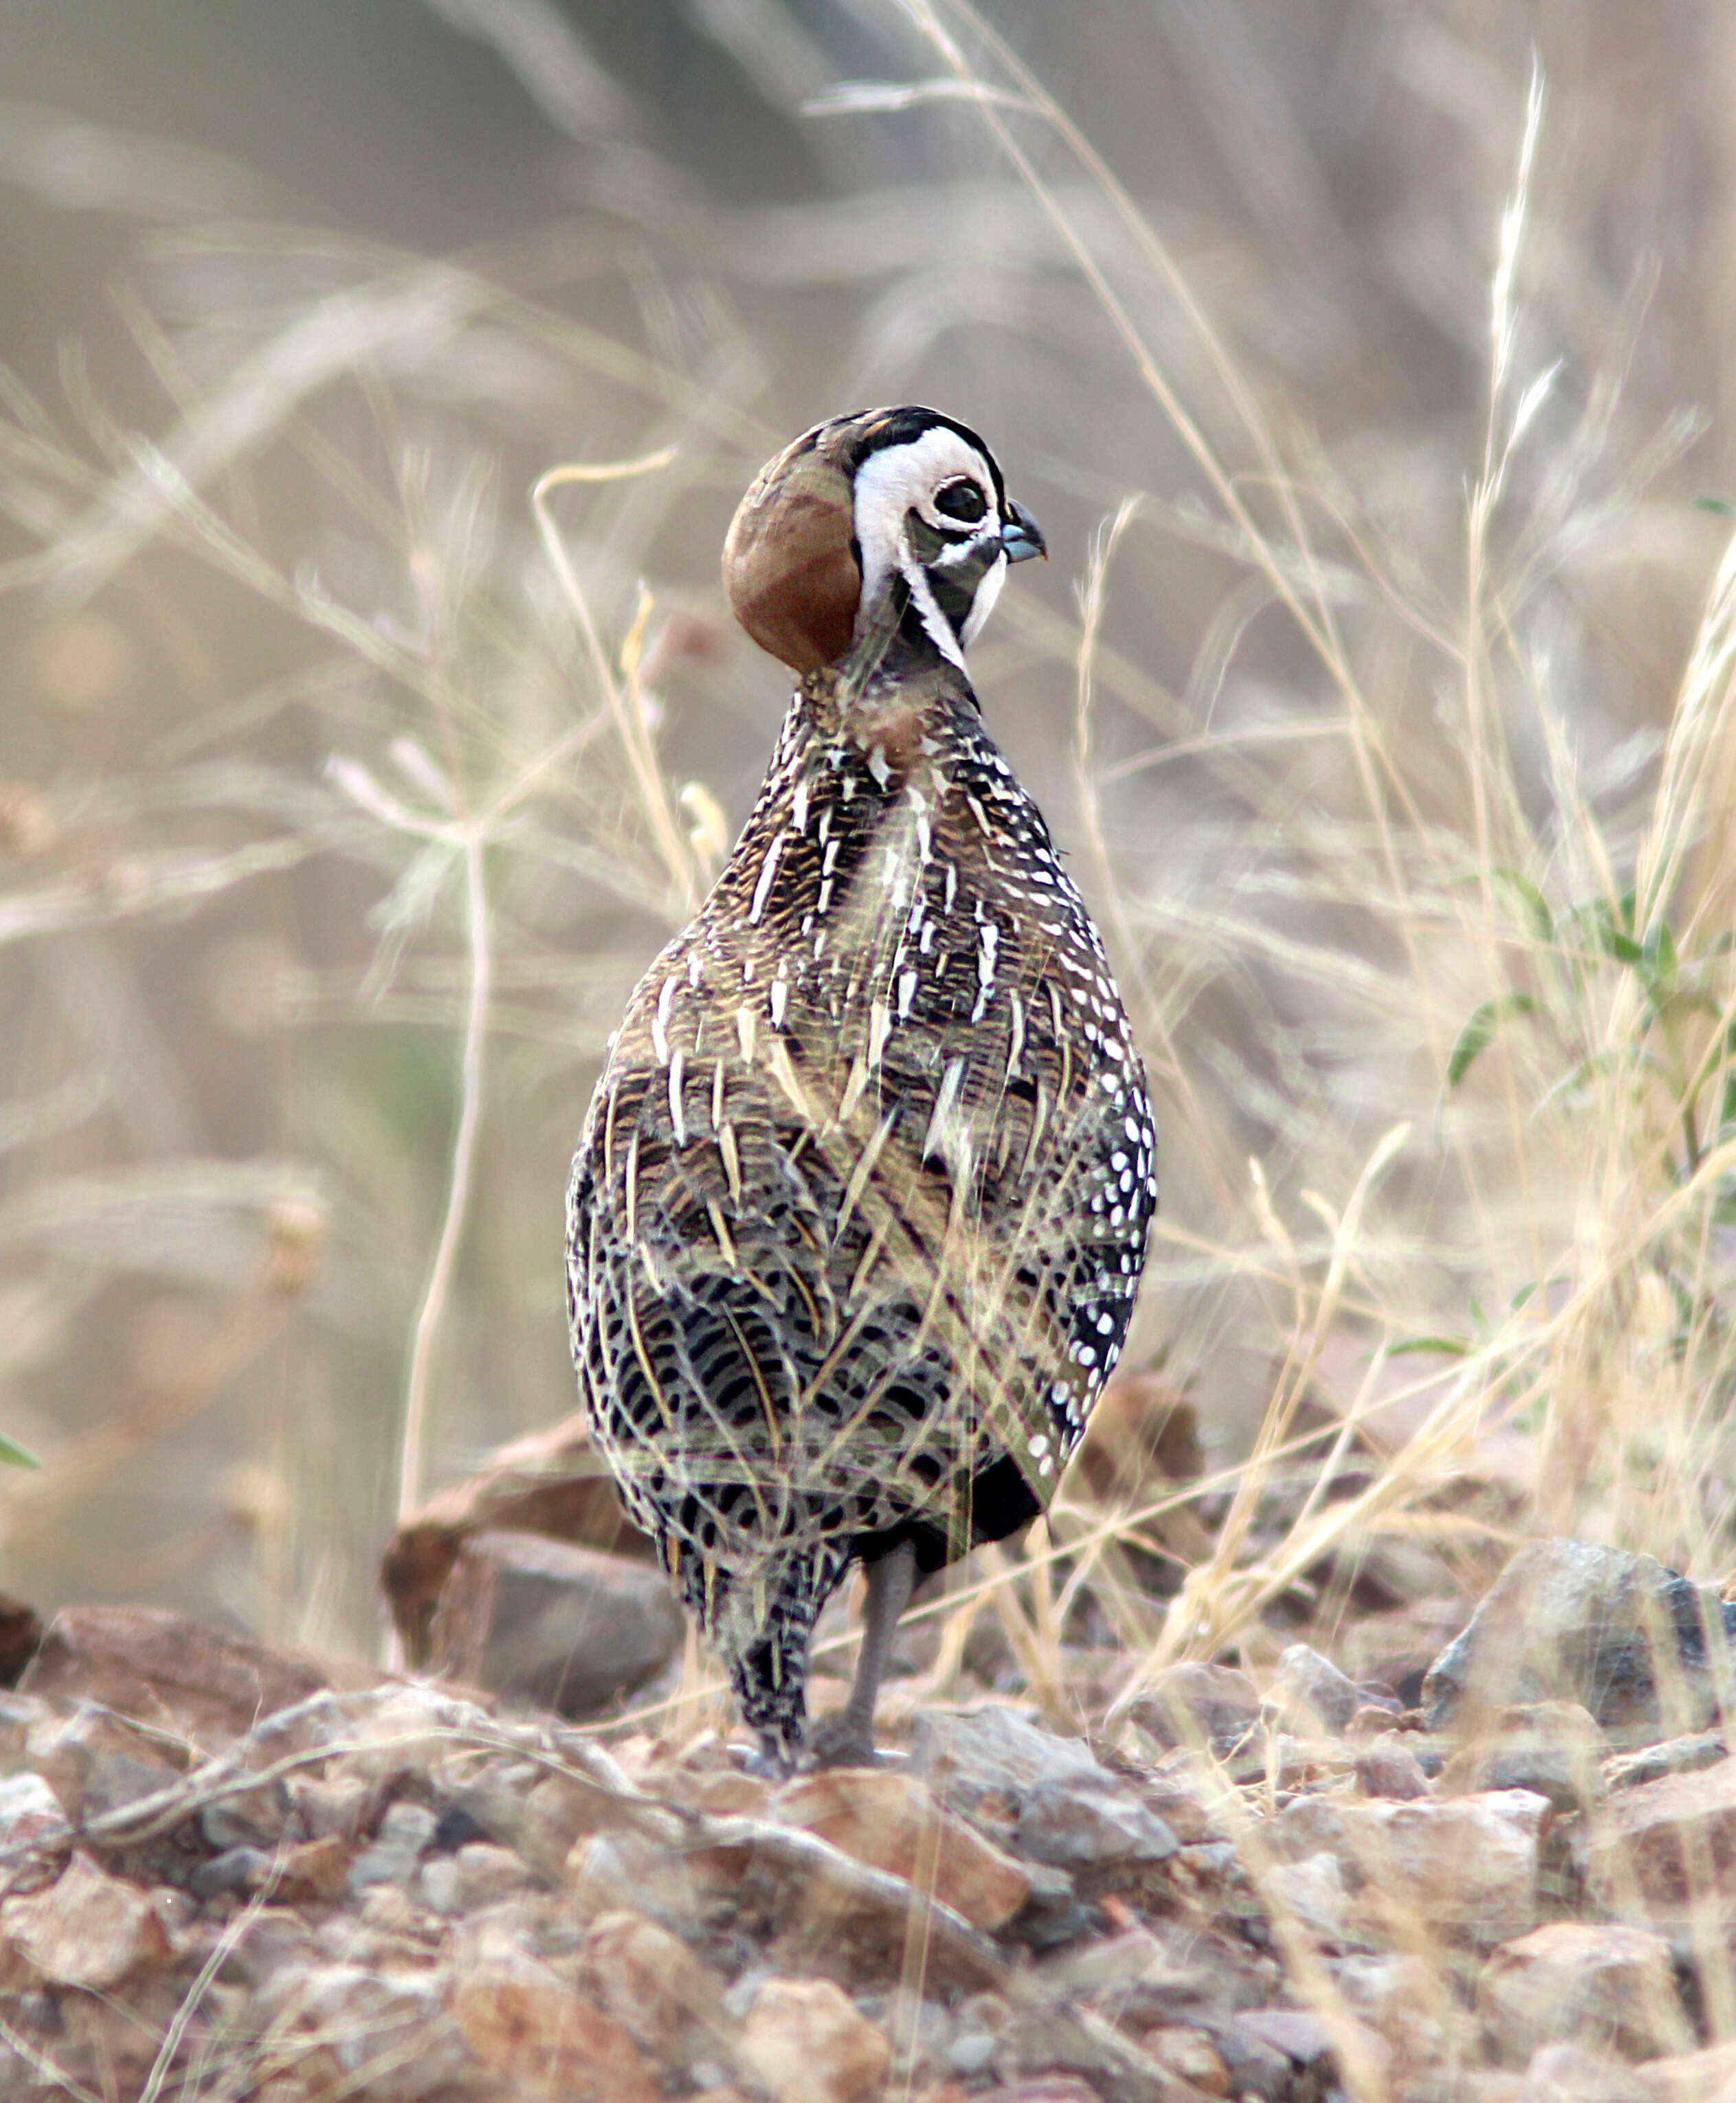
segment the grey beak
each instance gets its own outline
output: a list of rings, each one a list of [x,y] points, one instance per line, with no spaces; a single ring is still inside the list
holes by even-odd
[[[1048,551],[1043,533],[1031,514],[1022,505],[1015,500],[1008,503],[1008,518],[1002,531],[1002,544],[1009,564],[1039,556],[1047,558]]]

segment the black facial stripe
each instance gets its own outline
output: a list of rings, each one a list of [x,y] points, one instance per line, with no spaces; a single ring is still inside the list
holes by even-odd
[[[973,608],[977,585],[981,582],[980,574],[972,574],[968,589],[964,589],[950,572],[936,566],[927,568],[924,573],[937,606],[956,637],[960,635]]]
[[[937,541],[950,549],[964,549],[980,544],[992,549],[999,545],[1002,530],[997,522],[986,532],[984,521],[979,520],[967,525],[948,522],[943,518],[937,522],[921,521],[924,526]]]
[[[931,650],[938,647],[936,638],[929,632],[923,614],[906,588],[903,596],[903,602],[899,618],[900,629],[906,642],[919,650]],[[953,636],[956,643],[957,629],[953,629]]]

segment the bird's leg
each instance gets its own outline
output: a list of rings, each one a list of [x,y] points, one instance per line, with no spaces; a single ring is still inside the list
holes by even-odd
[[[795,1771],[795,1763],[785,1737],[775,1729],[761,1729],[757,1734],[760,1749],[746,1759],[744,1771],[748,1774],[779,1785],[788,1780]]]
[[[816,1762],[821,1766],[871,1766],[877,1763],[873,1740],[873,1718],[879,1685],[888,1657],[897,1625],[915,1589],[917,1574],[915,1545],[907,1541],[865,1567],[866,1593],[857,1668],[847,1705],[835,1717],[828,1718],[813,1735]]]

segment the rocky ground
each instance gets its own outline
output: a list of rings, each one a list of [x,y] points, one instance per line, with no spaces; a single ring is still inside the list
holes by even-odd
[[[1373,2103],[1711,2103],[1736,2094],[1736,1763],[1717,1721],[1729,1670],[1723,1603],[1645,1561],[1563,1541],[1522,1554],[1410,1707],[1298,1643],[1262,1677],[1216,1666],[1177,1666],[1128,1700],[1103,1743],[1062,1735],[1007,1699],[917,1707],[882,1769],[810,1773],[773,1787],[712,1732],[680,1744],[625,1726],[601,1736],[414,1679],[337,1687],[308,1663],[145,1609],[78,1609],[53,1624],[0,1711],[0,2096],[423,2102],[528,2096],[606,2103],[694,2096],[712,2102],[1188,2103],[1199,2097]]]

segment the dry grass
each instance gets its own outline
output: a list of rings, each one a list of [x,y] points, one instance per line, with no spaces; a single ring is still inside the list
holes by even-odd
[[[5,1483],[5,1582],[37,1598],[148,1593],[322,1646],[374,1647],[373,1563],[392,1513],[483,1448],[570,1407],[560,1320],[559,1189],[603,1037],[636,973],[710,880],[768,748],[778,682],[724,631],[710,564],[733,498],[761,457],[812,416],[867,398],[933,398],[982,424],[1079,589],[1009,590],[977,666],[988,711],[1071,845],[1140,1025],[1164,1132],[1166,1200],[1130,1358],[1190,1382],[1213,1443],[1206,1480],[1112,1509],[1072,1494],[1018,1564],[990,1559],[927,1614],[946,1624],[930,1684],[944,1685],[986,1601],[1035,1692],[1066,1714],[1062,1633],[1088,1600],[1146,1665],[1232,1651],[1313,1571],[1402,1541],[1473,1576],[1539,1530],[1617,1541],[1704,1576],[1732,1566],[1732,1261],[1736,562],[1726,522],[1691,500],[1732,472],[1697,411],[1728,390],[1707,269],[1734,194],[1708,125],[1732,56],[1712,13],[1681,9],[1674,56],[1644,56],[1613,11],[1596,35],[1560,30],[1529,76],[1498,11],[1416,6],[1318,11],[1341,73],[1304,66],[1285,100],[1286,31],[1252,11],[1204,46],[1183,8],[1068,58],[1071,108],[990,20],[947,0],[861,11],[892,85],[844,82],[777,7],[754,10],[762,91],[802,104],[833,198],[755,209],[618,195],[547,238],[438,264],[329,236],[160,211],[120,307],[158,412],[122,418],[76,354],[52,402],[9,382],[0,427],[0,614],[13,688],[0,761],[0,1425],[45,1464]],[[1167,1606],[1128,1584],[1123,1549],[1189,1498],[1212,1512],[1216,1541]],[[1174,67],[1197,126],[1157,152],[1128,113],[1118,67],[1142,83]],[[1678,124],[1704,158],[1694,224],[1660,173],[1650,220],[1619,209]],[[129,139],[117,184],[178,199],[193,164]],[[543,113],[571,126],[598,82],[579,69]],[[0,118],[14,172],[50,118]],[[911,189],[874,173],[919,147],[928,174]],[[1299,1485],[1281,1535],[1262,1521],[1278,1484]]]

